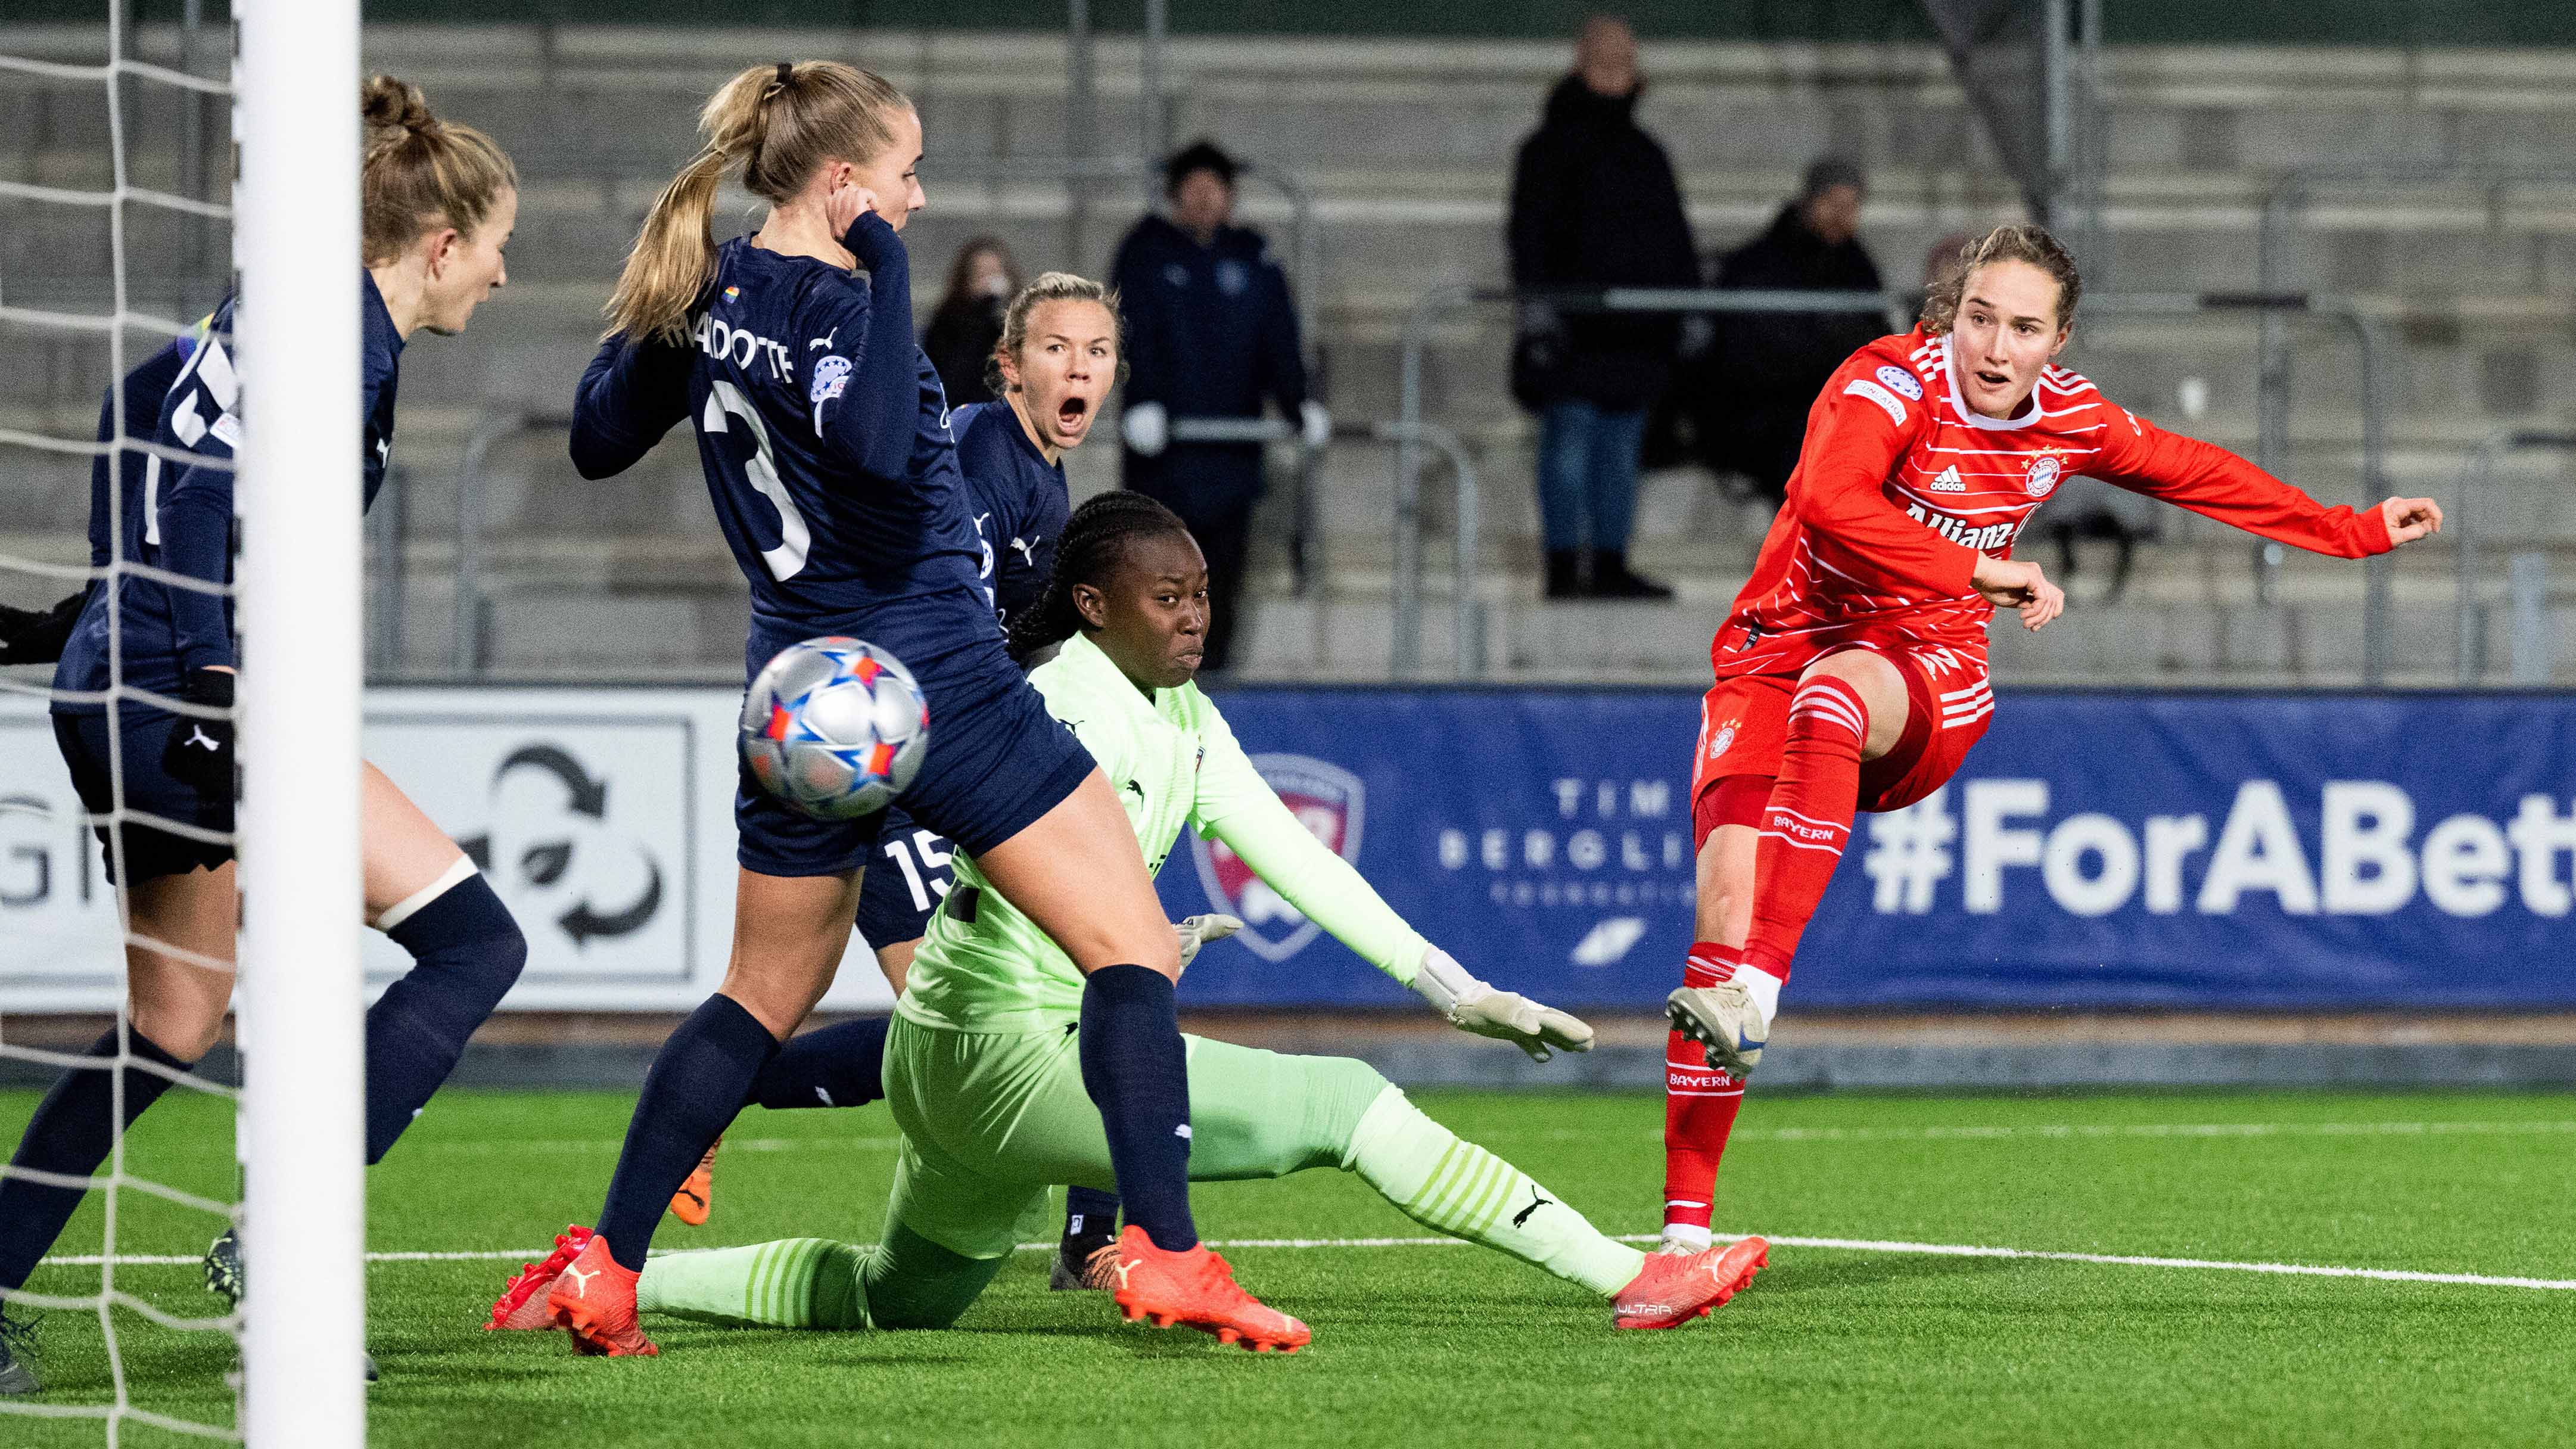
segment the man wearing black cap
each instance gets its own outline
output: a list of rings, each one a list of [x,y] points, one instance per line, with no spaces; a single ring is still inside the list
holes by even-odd
[[[1825,381],[1855,350],[1889,331],[1883,312],[1853,310],[1821,313],[1720,313],[1714,371],[1717,386],[1683,402],[1692,408],[1713,463],[1742,472],[1775,501],[1781,499],[1797,460],[1809,409]],[[1863,172],[1850,160],[1828,156],[1808,166],[1799,197],[1785,205],[1769,229],[1723,258],[1716,283],[1720,289],[1881,291],[1880,273],[1857,237],[1864,191]]]
[[[1251,511],[1263,491],[1262,447],[1249,443],[1172,442],[1172,426],[1181,420],[1259,418],[1266,399],[1298,424],[1309,447],[1329,441],[1330,419],[1309,396],[1298,322],[1285,276],[1258,232],[1231,224],[1238,163],[1214,144],[1201,139],[1171,156],[1164,171],[1169,216],[1146,216],[1121,242],[1112,269],[1125,321],[1129,371],[1122,419],[1124,485],[1167,504],[1189,525],[1207,560],[1212,607],[1202,672],[1226,670],[1246,568]]]

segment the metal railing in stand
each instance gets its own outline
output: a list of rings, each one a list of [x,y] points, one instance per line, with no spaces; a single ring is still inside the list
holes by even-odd
[[[490,629],[483,579],[483,540],[487,521],[485,464],[492,447],[523,432],[538,429],[570,429],[571,419],[568,414],[495,408],[483,414],[469,438],[459,468],[458,522],[454,572],[451,666],[460,677],[476,677],[486,668]]]
[[[569,430],[572,418],[561,412],[495,408],[482,415],[470,436],[459,467],[458,521],[454,567],[451,668],[458,677],[480,676],[488,664],[491,623],[483,557],[488,514],[487,463],[493,448],[531,430]],[[1170,421],[1172,443],[1260,443],[1301,440],[1297,425],[1282,420],[1181,417]],[[1291,567],[1299,597],[1309,593],[1314,572],[1314,477],[1321,450],[1301,447],[1297,483],[1297,529],[1291,540]],[[1443,432],[1441,445],[1461,472],[1462,512],[1471,516],[1475,507],[1473,475],[1456,443]],[[1376,438],[1394,425],[1366,424],[1336,430],[1336,436]],[[1470,574],[1473,570],[1472,549],[1461,561]],[[397,616],[401,596],[393,595]],[[399,621],[385,626],[399,632]]]
[[[1450,452],[1455,466],[1463,467],[1464,451],[1454,435],[1424,420],[1424,362],[1433,325],[1446,313],[1478,304],[1539,302],[1568,313],[1632,312],[1684,314],[1730,312],[1810,313],[1824,311],[1884,313],[1893,327],[1913,299],[1897,294],[1839,291],[1722,291],[1711,289],[1620,288],[1537,292],[1492,285],[1449,283],[1433,287],[1410,309],[1402,333],[1399,416],[1386,436],[1397,445],[1393,485],[1397,503],[1393,668],[1398,678],[1409,678],[1419,671],[1422,549],[1419,506],[1420,447],[1426,442]],[[1478,599],[1481,579],[1462,570],[1476,558],[1475,546],[1461,542],[1462,573],[1457,585],[1461,599]],[[1464,532],[1469,514],[1462,506],[1458,526]]]
[[[2503,193],[2511,187],[2535,185],[2576,185],[2576,170],[2563,167],[2482,167],[2456,161],[2427,163],[2400,162],[2367,166],[2340,165],[2302,168],[2281,176],[2265,194],[2261,204],[2255,286],[2258,293],[2277,294],[2290,289],[2288,250],[2293,213],[2307,202],[2313,189],[2336,184],[2363,185],[2381,189],[2401,185],[2461,185],[2486,190],[2490,217],[2501,210]],[[2292,355],[2282,317],[2272,313],[2264,319],[2258,347],[2258,439],[2255,460],[2269,472],[2284,474],[2287,460]],[[2256,546],[2257,598],[2270,603],[2283,556],[2282,545],[2265,541]]]
[[[2483,678],[2486,663],[2484,607],[2477,597],[2478,569],[2482,543],[2483,511],[2491,494],[2496,463],[2505,452],[2546,449],[2576,454],[2576,431],[2509,429],[2492,434],[2476,449],[2462,480],[2451,524],[2457,539],[2455,551],[2456,678],[2461,685],[2474,685]],[[2518,630],[2513,653],[2516,683],[2546,683],[2548,670],[2526,661],[2531,642]],[[2524,596],[2537,591],[2527,569],[2517,568],[2510,581],[2517,620],[2537,610]]]
[[[1332,437],[1337,441],[1364,441],[1411,450],[1427,444],[1449,461],[1456,487],[1455,596],[1453,607],[1454,669],[1460,680],[1476,679],[1483,673],[1486,635],[1482,601],[1477,591],[1482,506],[1480,481],[1463,442],[1446,427],[1399,421],[1335,422]],[[1393,506],[1398,554],[1392,612],[1395,622],[1390,667],[1398,677],[1409,677],[1418,670],[1421,569],[1419,467],[1401,472]],[[1303,440],[1297,425],[1277,418],[1173,418],[1170,437],[1174,443],[1241,443]],[[1310,531],[1314,476],[1322,450],[1301,446],[1299,530]],[[1309,591],[1300,565],[1299,596]]]
[[[406,551],[411,475],[407,468],[399,464],[392,465],[365,522],[371,595],[365,662],[370,676],[399,673],[408,607]]]
[[[2303,314],[2333,321],[2350,333],[2358,352],[2361,374],[2361,495],[2355,506],[2369,508],[2388,496],[2386,476],[2386,413],[2390,405],[2390,341],[2379,321],[2349,299],[2298,292],[2113,294],[2083,299],[2081,313],[2118,316],[2185,316],[2250,312],[2268,320]],[[2391,564],[2386,554],[2364,560],[2362,683],[2370,688],[2385,685],[2389,665],[2391,628]],[[2258,573],[2258,596],[2269,603],[2269,583]]]
[[[1446,312],[1481,303],[1539,302],[1564,312],[1745,313],[1884,312],[1896,327],[1917,299],[1906,293],[1619,288],[1560,292],[1524,292],[1506,287],[1452,283],[1432,288],[1411,310],[1403,330],[1398,428],[1419,429],[1424,407],[1424,361],[1433,324]],[[2385,418],[2389,343],[2377,321],[2346,299],[2298,293],[2212,293],[2110,293],[2083,299],[2079,316],[2172,317],[2248,312],[2271,316],[2303,313],[2339,322],[2353,335],[2359,352],[2362,377],[2362,478],[2365,507],[2385,497]],[[2390,583],[2387,560],[2379,556],[2364,565],[2363,681],[2374,686],[2385,683],[2389,651]],[[1396,672],[1405,677],[1418,665],[1420,539],[1398,533]],[[1417,490],[1418,451],[1409,441],[1399,444],[1395,487],[1399,501]]]

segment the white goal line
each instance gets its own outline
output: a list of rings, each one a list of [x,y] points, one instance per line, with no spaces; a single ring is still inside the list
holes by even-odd
[[[2548,1279],[2525,1276],[2438,1272],[2328,1265],[2036,1250],[2002,1246],[1780,1235],[1766,1237],[1771,1245],[1851,1252],[2063,1262],[2110,1266],[2209,1271],[2576,1292],[2576,1279]],[[1353,1249],[1470,1246],[1464,1240],[1445,1236],[1209,1239],[1209,1246],[1222,1249]],[[551,1249],[406,1251],[371,1252],[365,1256],[370,1263],[538,1261]],[[187,1266],[201,1262],[197,1255],[117,1255],[118,1266]],[[100,1266],[100,1255],[48,1257],[48,1266]],[[1617,1240],[1634,1244],[1656,1243],[1657,1234],[1627,1234]],[[653,1256],[722,1250],[720,1248],[656,1249]],[[1017,1244],[1023,1250],[1053,1250],[1050,1241]],[[1733,1242],[1746,1234],[1719,1234],[1719,1239]]]
[[[2551,1119],[2519,1121],[2443,1121],[2064,1124],[1737,1128],[1729,1142],[1835,1143],[1846,1142],[2045,1139],[2218,1139],[2286,1137],[2576,1136],[2576,1120]],[[899,1136],[726,1138],[724,1152],[891,1151],[900,1145]],[[538,1154],[618,1150],[622,1137],[514,1142],[511,1148]],[[1500,1131],[1486,1135],[1496,1142],[1532,1137],[1548,1140],[1599,1140],[1610,1134],[1551,1127],[1533,1132]],[[405,1152],[486,1152],[499,1144],[483,1141],[448,1141],[406,1146]],[[1632,1134],[1661,1141],[1661,1127]]]

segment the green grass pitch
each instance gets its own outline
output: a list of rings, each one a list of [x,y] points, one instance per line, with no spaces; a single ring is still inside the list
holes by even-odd
[[[659,1320],[659,1361],[576,1360],[559,1337],[478,1331],[512,1261],[380,1261],[371,1268],[370,1341],[388,1376],[370,1397],[374,1443],[399,1446],[1308,1444],[1433,1446],[1526,1444],[2377,1444],[2566,1442],[2576,1387],[2576,1291],[1784,1245],[1755,1285],[1714,1317],[1676,1332],[1613,1334],[1603,1304],[1503,1257],[1467,1246],[1302,1244],[1229,1250],[1245,1283],[1315,1327],[1313,1348],[1291,1359],[1257,1358],[1191,1333],[1124,1326],[1102,1296],[1046,1292],[1043,1255],[1024,1251],[953,1332],[874,1335],[730,1330]],[[1756,1092],[1720,1182],[1720,1228],[1787,1236],[2559,1279],[2576,1277],[2576,1098],[2561,1096],[2158,1095],[2061,1097],[1763,1097]],[[620,1095],[445,1093],[371,1181],[370,1241],[377,1252],[532,1250],[597,1209],[629,1106]],[[892,1126],[873,1109],[748,1114],[721,1163],[714,1221],[695,1231],[666,1219],[663,1247],[717,1246],[803,1233],[869,1240],[880,1226]],[[1650,1097],[1424,1094],[1430,1112],[1520,1164],[1612,1233],[1652,1231],[1660,1189],[1659,1103]],[[1285,1182],[1201,1187],[1200,1225],[1210,1239],[1411,1239],[1423,1234],[1352,1178],[1324,1171]],[[161,1413],[231,1422],[230,1342],[117,1317],[131,1399]],[[134,1134],[134,1171],[225,1198],[233,1177],[224,1103],[172,1099]],[[96,1315],[53,1313],[41,1335],[51,1404],[104,1403],[114,1395]],[[121,1202],[120,1252],[194,1255],[210,1232],[194,1213],[129,1195]],[[191,1266],[119,1266],[119,1283],[176,1313],[211,1312]],[[101,1423],[0,1419],[0,1444],[46,1447],[105,1443]],[[30,1287],[63,1294],[94,1289],[98,1269],[50,1265]],[[97,1253],[102,1219],[93,1202],[57,1252]],[[33,1098],[0,1096],[0,1128],[13,1141]],[[123,1445],[196,1443],[128,1424]]]

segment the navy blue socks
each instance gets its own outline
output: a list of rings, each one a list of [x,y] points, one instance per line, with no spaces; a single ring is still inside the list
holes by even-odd
[[[654,1231],[672,1197],[748,1099],[752,1084],[781,1048],[768,1029],[733,999],[719,994],[702,1003],[668,1038],[648,1071],[596,1229],[621,1267],[641,1272]]]
[[[74,1068],[57,1080],[32,1117],[10,1166],[72,1177],[90,1177],[110,1153],[117,1116],[113,1094],[116,1069]],[[21,1289],[58,1237],[85,1194],[85,1188],[41,1184],[17,1178],[0,1179],[0,1289]],[[171,1085],[167,1078],[142,1067],[123,1068],[122,1124],[129,1125]],[[133,1055],[176,1071],[188,1071],[194,1064],[170,1055],[139,1033],[130,1033]],[[118,1054],[119,1034],[113,1026],[85,1052],[92,1059],[112,1059]]]
[[[407,913],[398,906],[386,934],[414,957],[414,969],[391,985],[369,1010],[366,1017],[367,1162],[378,1163],[454,1068],[467,1042],[516,981],[528,957],[525,939],[510,913],[481,873],[470,873]]]
[[[1188,1197],[1190,1110],[1185,1047],[1178,1030],[1173,982],[1146,967],[1119,963],[1092,973],[1085,982],[1080,1025],[1080,1065],[1086,1091],[1101,1113],[1111,1159],[1129,1223],[1142,1228],[1157,1248],[1183,1252],[1198,1243]]]
[[[1066,1220],[1063,1236],[1069,1240],[1097,1240],[1115,1237],[1121,1203],[1116,1194],[1079,1186],[1068,1186],[1066,1200]]]
[[[760,1072],[752,1085],[750,1100],[768,1109],[854,1107],[881,1099],[884,1054],[889,1022],[886,1018],[860,1018],[794,1036]]]

